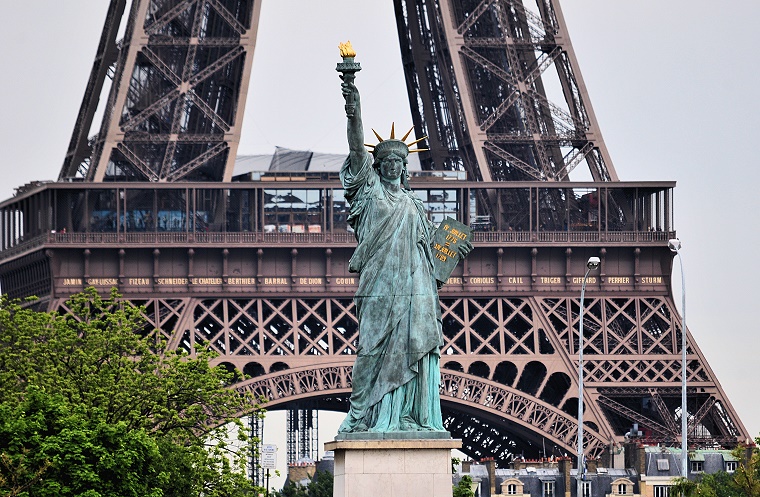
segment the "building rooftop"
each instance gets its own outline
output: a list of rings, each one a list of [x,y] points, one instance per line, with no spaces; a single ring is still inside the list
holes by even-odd
[[[294,150],[277,146],[273,154],[241,155],[237,156],[233,172],[233,178],[254,173],[269,172],[339,172],[348,154],[323,153],[319,152]],[[415,154],[410,154],[408,158],[408,171],[421,171],[419,157]]]

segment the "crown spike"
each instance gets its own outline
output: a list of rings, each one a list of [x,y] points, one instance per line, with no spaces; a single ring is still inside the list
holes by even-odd
[[[405,141],[407,138],[411,133],[414,129],[414,126],[412,126],[408,132],[401,138],[401,141]]]
[[[429,151],[429,149],[416,149],[414,150],[409,150],[409,153],[417,153],[425,151]]]
[[[390,133],[390,139],[395,139],[395,122],[392,122],[392,125]]]
[[[375,145],[370,144],[366,144],[365,142],[364,146],[370,148],[375,148]]]
[[[379,141],[380,142],[384,141],[384,140],[372,127],[372,130],[376,137]]]
[[[423,137],[418,139],[406,145],[409,147],[418,143],[428,138],[429,137],[425,136]]]

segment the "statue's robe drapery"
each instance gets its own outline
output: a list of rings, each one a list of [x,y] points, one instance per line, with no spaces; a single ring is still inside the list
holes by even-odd
[[[364,431],[386,432],[423,430],[442,431],[439,390],[440,378],[439,364],[442,335],[436,282],[432,274],[432,254],[430,243],[435,228],[427,218],[422,202],[411,192],[400,188],[397,192],[387,189],[372,166],[372,156],[365,154],[360,169],[352,175],[348,158],[340,171],[346,199],[350,204],[349,223],[355,230],[358,246],[350,261],[349,271],[359,273],[359,288],[354,298],[359,325],[359,344],[352,376],[351,410],[339,429],[341,433]]]

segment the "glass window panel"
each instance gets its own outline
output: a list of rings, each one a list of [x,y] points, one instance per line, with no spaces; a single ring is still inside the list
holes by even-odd
[[[567,219],[566,213],[567,209],[566,200],[567,190],[559,188],[538,188],[539,195],[538,200],[538,227],[539,231],[564,231],[566,227]]]
[[[53,229],[59,232],[84,232],[88,226],[88,222],[92,222],[89,215],[85,211],[85,192],[81,190],[61,190],[56,192],[56,217]]]
[[[94,232],[114,232],[117,228],[117,203],[116,190],[93,190],[89,190],[88,197],[89,221],[89,231]],[[123,227],[125,220],[122,213],[121,224]]]
[[[599,228],[599,193],[597,189],[589,188],[577,188],[572,190],[572,194],[568,195],[569,227],[569,231],[597,231]]]
[[[157,216],[157,227],[158,231],[185,231],[186,227],[186,205],[185,190],[160,190],[157,196],[158,209]]]
[[[254,218],[255,214],[252,211],[255,204],[254,199],[254,190],[229,190],[227,206],[227,232],[241,232],[252,231],[254,226]]]
[[[129,232],[136,232],[153,231],[155,228],[155,214],[154,209],[155,191],[151,189],[126,189],[126,224],[125,229]]]
[[[607,220],[607,231],[634,231],[635,191],[634,187],[625,189],[609,189],[606,198],[602,195],[601,200],[602,217],[606,212]],[[651,222],[656,226],[656,215]]]
[[[321,197],[322,191],[318,189],[266,189],[264,193],[264,232],[322,232],[322,221],[323,203]]]
[[[347,224],[347,218],[349,209],[345,197],[345,193],[343,189],[331,189],[332,203],[332,214],[333,218],[332,222],[334,231],[349,231],[349,227]]]

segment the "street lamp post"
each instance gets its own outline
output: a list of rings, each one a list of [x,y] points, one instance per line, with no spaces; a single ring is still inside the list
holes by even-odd
[[[686,404],[687,398],[687,367],[686,324],[686,302],[685,275],[682,258],[680,253],[681,243],[678,238],[668,240],[668,248],[678,256],[680,265],[681,277],[681,291],[682,295],[681,312],[681,330],[682,368],[681,411],[681,425],[682,447],[681,459],[682,467],[682,476],[688,479],[687,430],[687,408]]]
[[[586,269],[582,282],[580,301],[579,332],[579,360],[578,367],[579,389],[578,422],[577,473],[577,497],[583,497],[582,491],[584,459],[583,444],[583,401],[584,390],[583,381],[584,377],[583,362],[583,324],[584,304],[585,290],[588,276],[591,270],[595,270],[600,266],[600,259],[597,257],[590,257],[587,262]]]

